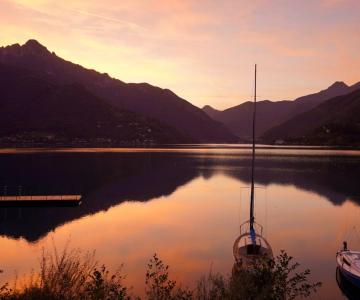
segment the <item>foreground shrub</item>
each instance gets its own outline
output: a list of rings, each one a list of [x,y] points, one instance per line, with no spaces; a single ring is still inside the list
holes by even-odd
[[[310,269],[307,269],[301,272],[295,272],[300,265],[296,262],[293,262],[293,257],[289,256],[284,250],[276,257],[271,259],[265,258],[261,260],[257,260],[253,265],[250,271],[234,269],[233,273],[229,281],[229,287],[230,295],[229,299],[258,299],[281,300],[292,300],[298,298],[304,298],[309,297],[312,293],[316,293],[317,289],[321,286],[320,282],[313,283],[309,282]]]
[[[220,273],[213,273],[210,269],[208,275],[202,277],[197,283],[196,289],[194,293],[196,299],[202,300],[209,299],[213,300],[224,299],[231,299],[230,290],[230,280],[226,278]]]
[[[88,252],[83,254],[80,250],[76,249],[69,251],[66,246],[60,255],[54,246],[54,250],[51,253],[43,251],[40,262],[40,271],[32,275],[28,283],[20,290],[15,288],[10,290],[7,284],[0,288],[0,299],[17,299],[38,300],[53,299],[57,300],[80,299],[88,300],[103,299],[130,299],[127,288],[123,284],[124,276],[120,275],[120,270],[111,275],[104,265],[98,269],[94,254]]]
[[[257,260],[249,271],[239,268],[235,265],[231,275],[225,276],[211,271],[197,282],[195,290],[191,290],[177,285],[176,281],[170,279],[168,266],[155,254],[148,263],[145,278],[145,299],[152,300],[217,300],[224,299],[235,300],[240,299],[263,300],[290,300],[300,297],[308,297],[320,287],[321,283],[309,283],[310,270],[296,272],[299,264],[293,262],[293,258],[283,251],[273,259]],[[125,276],[121,275],[121,268],[112,275],[103,264],[100,268],[94,258],[94,253],[83,253],[79,250],[68,251],[67,246],[60,255],[54,246],[54,250],[51,254],[43,251],[40,263],[40,272],[34,273],[26,286],[20,290],[15,287],[11,290],[8,284],[0,285],[0,299],[9,300],[25,299],[30,300],[46,300],[50,299],[61,300],[79,299],[90,300],[110,300],[114,299],[121,300],[140,299],[129,294],[129,290],[123,283]]]
[[[231,276],[225,277],[221,274],[210,271],[208,275],[203,277],[198,281],[196,289],[193,295],[193,299],[204,300],[210,299],[215,300],[227,299],[232,300],[242,299],[261,300],[292,300],[298,298],[306,298],[317,292],[321,285],[320,282],[313,283],[309,282],[310,270],[306,269],[305,271],[297,272],[297,268],[301,265],[293,261],[293,257],[289,256],[285,251],[282,251],[276,258],[265,258],[256,260],[250,269],[242,269],[235,264]]]
[[[146,294],[148,300],[171,300],[192,299],[192,293],[190,290],[181,288],[176,286],[176,281],[170,280],[169,277],[169,266],[164,264],[158,257],[155,253],[148,264],[148,268],[146,273],[146,277],[145,281],[146,285]]]

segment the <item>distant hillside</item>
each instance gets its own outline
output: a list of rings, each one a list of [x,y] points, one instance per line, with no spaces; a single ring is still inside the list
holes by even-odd
[[[30,141],[47,143],[56,142],[87,141],[109,143],[167,143],[183,141],[190,141],[174,129],[162,124],[157,121],[123,110],[114,107],[92,94],[79,84],[58,85],[35,76],[29,71],[19,68],[4,65],[0,63],[0,142],[5,143]]]
[[[278,126],[267,131],[262,137],[269,142],[274,142],[277,140],[283,140],[289,143],[341,145],[360,145],[360,88],[352,93],[332,98],[322,103],[316,107],[308,111],[298,115]]]
[[[216,120],[226,125],[235,134],[244,140],[250,140],[252,133],[252,122],[253,102],[248,101],[242,104],[213,114],[212,117]],[[259,137],[268,129],[282,122],[291,112],[292,106],[290,101],[273,102],[269,101],[259,101],[257,105],[257,115],[256,136]]]
[[[259,137],[272,128],[277,126],[297,115],[309,110],[310,110],[326,100],[339,95],[343,95],[360,88],[360,82],[352,86],[348,86],[342,82],[336,82],[326,89],[316,93],[300,97],[292,101],[280,101],[274,102],[266,100],[257,102],[257,120],[256,135]],[[216,110],[209,106],[205,106],[203,109],[210,117],[224,124],[236,135],[243,139],[250,139],[252,132],[252,117],[253,103],[249,101],[222,111]]]
[[[216,119],[222,112],[222,111],[214,109],[214,108],[209,105],[205,105],[202,109],[203,111],[213,119],[216,120]]]
[[[130,110],[148,117],[154,118],[175,128],[185,136],[189,136],[194,140],[202,142],[233,142],[238,140],[225,126],[215,121],[208,116],[200,109],[179,97],[169,90],[156,87],[146,83],[126,83],[95,71],[87,69],[58,57],[54,52],[49,52],[46,47],[34,40],[30,40],[22,46],[18,44],[0,48],[0,63],[13,66],[24,68],[31,71],[33,75],[58,85],[81,84],[89,91],[117,108]]]

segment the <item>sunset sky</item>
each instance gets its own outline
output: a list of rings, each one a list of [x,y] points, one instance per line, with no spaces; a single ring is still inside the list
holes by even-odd
[[[275,100],[293,99],[299,96],[324,89],[335,81],[340,80],[350,84],[360,81],[360,1],[323,0],[313,1],[302,1],[178,0],[155,1],[145,0],[87,0],[56,1],[44,0],[0,0],[0,46],[16,43],[24,44],[29,38],[34,38],[61,57],[111,75],[126,82],[146,82],[165,88],[169,88],[182,97],[200,107],[206,104],[222,109],[238,104],[252,97],[253,66],[255,62],[259,65],[258,92],[260,98]]]

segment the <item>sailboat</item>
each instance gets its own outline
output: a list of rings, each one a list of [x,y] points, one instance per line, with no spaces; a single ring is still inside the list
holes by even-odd
[[[233,251],[235,262],[237,268],[245,269],[250,268],[257,259],[266,257],[271,258],[274,256],[270,245],[263,235],[263,227],[259,224],[255,222],[254,209],[254,193],[255,189],[254,185],[255,171],[255,153],[256,145],[255,140],[256,118],[256,103],[257,65],[255,64],[254,102],[252,132],[252,154],[251,177],[250,207],[250,219],[240,225],[240,235],[235,241],[233,247]]]

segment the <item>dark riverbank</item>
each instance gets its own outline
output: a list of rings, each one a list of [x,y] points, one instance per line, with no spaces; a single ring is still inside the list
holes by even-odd
[[[11,150],[20,149],[54,149],[52,150],[65,149],[119,149],[130,148],[135,149],[139,148],[140,149],[144,148],[149,149],[153,148],[156,149],[162,148],[163,149],[214,149],[250,149],[253,145],[245,143],[233,144],[202,143],[204,144],[190,143],[170,144],[166,143],[162,144],[149,143],[133,142],[104,143],[86,142],[71,142],[67,143],[0,143],[0,149],[4,150],[5,149]],[[255,147],[258,149],[303,149],[314,150],[318,149],[341,150],[360,150],[360,145],[356,146],[352,145],[338,145],[294,144],[259,144]]]

